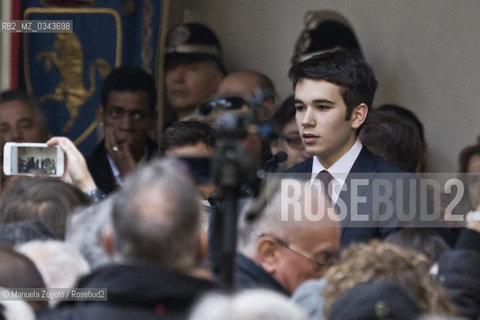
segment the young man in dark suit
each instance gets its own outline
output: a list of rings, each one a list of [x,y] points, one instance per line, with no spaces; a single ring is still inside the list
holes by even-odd
[[[377,82],[371,68],[360,58],[352,56],[342,51],[332,51],[315,56],[292,67],[289,72],[289,76],[293,83],[295,94],[296,122],[301,137],[307,151],[315,157],[288,169],[289,172],[309,172],[312,179],[327,180],[330,190],[329,194],[339,213],[343,228],[341,243],[346,245],[354,241],[367,241],[373,238],[383,237],[400,226],[396,215],[397,187],[394,181],[399,170],[391,166],[382,159],[369,152],[358,139],[358,131],[366,119],[373,100]],[[380,177],[390,185],[381,187],[372,187]]]
[[[148,137],[148,133],[156,124],[157,114],[155,109],[156,97],[156,90],[152,76],[140,68],[131,66],[123,66],[115,69],[108,75],[103,84],[102,91],[102,102],[97,113],[99,124],[104,130],[105,137],[96,147],[87,161],[89,169],[99,189],[108,194],[121,185],[125,175],[133,171],[137,166],[139,162],[149,160],[157,148],[156,143]]]

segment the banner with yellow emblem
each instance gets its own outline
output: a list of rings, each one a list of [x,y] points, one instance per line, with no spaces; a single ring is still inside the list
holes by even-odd
[[[41,28],[51,28],[51,32],[23,33],[23,65],[26,89],[40,100],[43,105],[52,135],[68,136],[87,157],[93,149],[98,139],[97,134],[96,111],[101,101],[101,91],[103,80],[113,68],[122,65],[133,65],[141,67],[154,75],[157,71],[156,60],[157,50],[159,46],[163,1],[157,0],[118,0],[108,1],[80,0],[71,2],[56,0],[27,0],[23,16],[23,20],[47,22]],[[72,22],[70,31],[54,30],[57,26],[47,24],[51,20]]]

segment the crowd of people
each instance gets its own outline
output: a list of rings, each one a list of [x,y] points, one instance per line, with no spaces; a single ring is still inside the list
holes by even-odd
[[[84,156],[67,137],[50,137],[42,110],[33,97],[18,91],[2,91],[0,106],[0,142],[39,142],[58,147],[65,153],[65,173],[60,179],[42,176],[2,176],[0,207],[0,319],[299,319],[480,319],[480,143],[465,148],[460,156],[460,171],[466,195],[456,210],[465,223],[451,226],[443,217],[433,221],[422,219],[430,204],[440,196],[430,189],[424,197],[414,198],[429,157],[422,124],[412,111],[397,105],[372,106],[378,83],[350,27],[338,18],[310,24],[299,39],[289,75],[294,90],[281,102],[270,78],[257,70],[226,71],[220,44],[211,28],[198,23],[182,23],[172,28],[166,39],[164,84],[166,95],[163,135],[159,142],[154,135],[157,123],[157,93],[153,77],[139,67],[117,66],[104,80],[97,114],[101,138],[92,154]],[[17,288],[64,290],[98,290],[82,299],[15,297]]]

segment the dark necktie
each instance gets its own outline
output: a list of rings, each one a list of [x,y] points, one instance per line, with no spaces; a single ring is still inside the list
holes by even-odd
[[[319,172],[316,178],[317,179],[321,181],[325,194],[332,200],[331,192],[332,191],[328,189],[328,187],[331,181],[334,179],[332,175],[326,170],[321,170],[323,171]]]

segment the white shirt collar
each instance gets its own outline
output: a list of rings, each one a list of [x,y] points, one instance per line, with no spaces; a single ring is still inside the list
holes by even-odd
[[[327,170],[333,177],[335,179],[334,184],[334,190],[341,190],[348,174],[361,151],[363,146],[359,139],[357,139],[353,146],[339,159],[331,166],[327,169],[322,165],[316,156],[313,157],[312,171],[311,176],[312,181],[316,179],[317,175],[323,170]],[[335,202],[337,201],[339,192],[334,192],[331,199]]]
[[[353,146],[339,159],[327,169],[323,166],[316,156],[313,157],[312,174],[316,175],[323,170],[326,170],[335,177],[335,174],[340,173],[349,173],[354,163],[361,151],[363,146],[359,139],[357,139]]]
[[[109,162],[110,167],[112,171],[113,176],[117,185],[122,186],[123,181],[119,170],[116,166],[112,158],[107,154],[107,158]],[[143,155],[139,162],[140,163],[146,161],[148,152],[147,147],[145,147],[145,150]]]
[[[117,185],[121,186],[122,184],[122,180],[121,175],[112,158],[107,154],[107,158],[109,162],[110,167],[112,171],[113,176]]]

